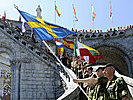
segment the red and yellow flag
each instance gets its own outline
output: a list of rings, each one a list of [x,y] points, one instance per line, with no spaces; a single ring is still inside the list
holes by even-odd
[[[72,50],[74,50],[74,42],[72,41],[67,41],[67,40],[63,38],[63,42],[64,46]]]

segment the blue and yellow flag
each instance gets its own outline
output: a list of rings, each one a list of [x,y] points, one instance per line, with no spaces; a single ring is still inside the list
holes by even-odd
[[[23,11],[21,11],[18,9],[17,9],[22,16],[27,22],[28,24],[34,31],[39,37],[42,41],[45,40],[50,40],[56,38],[63,38],[71,34],[77,34],[77,33],[70,31],[67,29],[63,27],[53,24],[52,24],[41,19],[37,17],[27,13]]]

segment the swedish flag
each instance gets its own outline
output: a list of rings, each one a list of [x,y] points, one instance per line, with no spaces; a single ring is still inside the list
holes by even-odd
[[[39,37],[42,41],[45,40],[50,40],[56,38],[63,38],[71,34],[77,34],[77,33],[70,31],[67,29],[63,27],[53,24],[52,24],[41,19],[37,17],[23,11],[21,11],[18,9],[17,9],[22,16],[27,22],[28,24],[34,31]]]

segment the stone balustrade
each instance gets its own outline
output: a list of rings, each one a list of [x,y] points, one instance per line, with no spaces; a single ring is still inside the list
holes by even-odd
[[[86,30],[87,31],[83,30],[79,30],[79,32],[76,28],[76,30],[73,29],[71,30],[75,32],[79,34],[77,35],[73,35],[74,39],[76,37],[83,39],[96,39],[101,38],[105,39],[109,38],[118,37],[124,35],[125,35],[126,31],[128,30],[132,30],[133,26],[129,25],[131,26],[127,26],[127,28],[124,27],[124,30],[122,27],[118,27],[117,31],[114,27],[114,29],[110,28],[110,30],[107,29],[107,32],[102,32],[102,30],[96,30],[93,32],[90,28],[90,32],[89,32]],[[68,37],[68,38],[72,38],[70,37],[72,36]]]

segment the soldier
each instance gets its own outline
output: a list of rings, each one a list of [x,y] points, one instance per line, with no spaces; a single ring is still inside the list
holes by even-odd
[[[107,79],[108,77],[108,82],[106,86],[106,93],[105,91],[106,95],[106,99],[104,100],[129,100],[129,96],[128,98],[129,94],[128,96],[129,93],[127,85],[123,78],[119,77],[117,77],[113,74],[115,74],[115,68],[113,64],[109,63],[110,64],[105,65],[104,71],[104,75]]]
[[[71,63],[71,68],[74,73],[76,74],[77,61],[76,60],[74,56]]]
[[[97,72],[98,80],[98,81],[94,86],[90,87],[90,91],[89,95],[90,99],[95,100],[105,100],[105,94],[106,88],[105,87],[108,81],[108,79],[107,78],[103,76],[103,69],[104,68],[100,67],[95,71]]]
[[[90,68],[88,64],[86,67],[87,67],[87,72],[85,73],[87,73],[84,78],[96,78],[97,77],[93,72],[92,74],[93,68],[91,66]],[[92,87],[88,85],[90,84],[86,83],[85,83],[83,84],[84,90],[87,92],[85,93],[89,93],[89,87]],[[92,83],[92,85],[93,85],[93,84]]]

